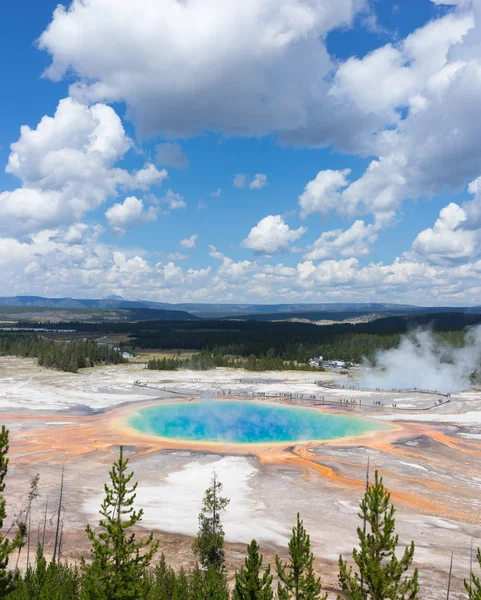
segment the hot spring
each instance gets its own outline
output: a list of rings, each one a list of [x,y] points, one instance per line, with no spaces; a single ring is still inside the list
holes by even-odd
[[[206,442],[241,443],[280,443],[306,441],[320,441],[352,436],[357,436],[378,431],[388,431],[392,426],[363,418],[322,412],[311,408],[300,408],[269,403],[237,401],[201,401],[199,402],[171,403],[159,404],[140,409],[138,413],[129,419],[129,425],[142,433],[175,440]]]

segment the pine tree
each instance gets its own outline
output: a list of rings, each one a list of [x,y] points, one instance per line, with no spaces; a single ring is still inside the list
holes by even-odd
[[[39,473],[31,479],[30,488],[28,495],[27,515],[26,519],[28,523],[27,546],[27,569],[29,565],[30,548],[31,532],[31,522],[32,506],[33,502],[37,499],[39,495],[38,486],[40,478]]]
[[[172,600],[189,600],[189,583],[187,575],[184,569],[182,567],[176,577],[176,583],[174,592]]]
[[[197,564],[190,576],[189,581],[189,600],[204,600],[205,596],[205,581],[204,574]]]
[[[47,565],[40,546],[38,545],[37,552],[36,568],[28,568],[23,579],[18,580],[15,591],[9,595],[9,600],[21,600],[26,599],[38,600],[41,596],[42,591],[46,580]]]
[[[52,561],[48,566],[42,552],[41,546],[39,543],[37,550],[36,568],[29,567],[26,572],[23,578],[17,577],[16,585],[16,589],[8,596],[9,600],[74,600],[79,598],[80,582],[80,574],[77,568],[68,565],[58,564]]]
[[[271,587],[273,578],[269,564],[261,576],[260,572],[264,558],[259,553],[259,547],[256,540],[252,540],[248,547],[248,555],[245,559],[245,563],[240,570],[235,576],[235,586],[233,596],[233,600],[273,600],[273,593]]]
[[[405,550],[400,560],[395,554],[399,537],[395,532],[395,508],[390,502],[390,493],[384,488],[382,479],[376,470],[374,485],[368,488],[360,505],[361,511],[359,515],[365,525],[357,529],[360,545],[359,549],[353,549],[353,559],[358,568],[356,573],[340,556],[339,563],[339,579],[341,590],[353,600],[416,600],[418,596],[418,573],[416,569],[411,577],[404,574],[411,568],[415,549],[414,541]]]
[[[152,534],[144,541],[137,541],[134,533],[128,534],[127,529],[134,527],[142,518],[144,510],[135,511],[133,507],[136,495],[137,482],[129,487],[134,472],[127,474],[128,459],[124,459],[122,446],[119,459],[113,466],[110,472],[111,485],[105,484],[105,497],[100,510],[101,518],[99,524],[102,531],[97,534],[89,525],[86,530],[92,545],[92,564],[88,567],[84,561],[85,580],[82,598],[90,600],[139,600],[145,585],[143,580],[145,572],[157,550],[158,544],[153,542]]]
[[[185,581],[186,578],[185,573],[181,579],[181,572],[177,577],[177,582],[175,594],[175,599],[182,600],[229,600],[229,593],[225,573],[209,567],[207,570],[203,570],[197,565],[188,578],[187,596],[186,594]]]
[[[327,594],[321,594],[322,587],[320,578],[316,577],[313,567],[313,563],[314,557],[311,551],[310,536],[308,535],[298,513],[296,526],[292,530],[292,537],[288,545],[289,550],[290,562],[284,565],[278,556],[276,556],[276,568],[278,579],[278,600],[315,600],[319,599],[326,600]]]
[[[15,550],[19,549],[25,544],[26,528],[25,523],[19,523],[18,532],[12,541],[0,533],[0,598],[6,597],[14,588],[14,575],[12,571],[8,570],[9,557]],[[0,434],[0,529],[2,529],[5,520],[7,516],[6,509],[6,502],[3,493],[5,489],[5,479],[8,469],[8,460],[7,455],[9,448],[9,432],[3,425]]]
[[[464,585],[468,594],[469,600],[481,600],[481,578],[471,573],[470,581],[465,580]],[[481,567],[481,552],[478,547],[477,554],[477,561]]]
[[[154,600],[172,600],[176,587],[176,575],[172,568],[167,565],[164,554],[162,554],[158,563],[152,573],[148,598]]]
[[[215,568],[211,567],[205,571],[204,576],[205,583],[203,600],[229,600],[229,593],[225,573]]]
[[[193,550],[197,556],[202,567],[206,570],[213,569],[219,572],[223,572],[225,567],[224,540],[224,533],[220,518],[221,512],[225,510],[230,501],[229,499],[221,496],[223,487],[222,483],[218,481],[216,473],[214,471],[211,481],[210,487],[206,490],[204,495],[202,509],[199,515],[199,528],[197,536],[193,544]]]

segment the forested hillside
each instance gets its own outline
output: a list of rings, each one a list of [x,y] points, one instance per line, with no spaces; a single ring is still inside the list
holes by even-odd
[[[0,321],[5,321],[19,327],[31,327],[33,322],[42,327],[46,326],[56,327],[67,322],[73,322],[77,325],[85,323],[133,322],[153,320],[160,321],[165,320],[169,321],[180,320],[196,320],[200,318],[185,311],[145,308],[141,306],[137,307],[96,307],[92,308],[81,306],[75,307],[23,305],[19,306],[5,306],[0,303]]]
[[[373,359],[377,351],[389,349],[398,345],[401,336],[409,331],[409,324],[403,319],[394,318],[371,323],[355,325],[336,325],[320,327],[301,323],[283,323],[251,322],[231,323],[219,322],[211,323],[211,328],[189,327],[184,324],[176,324],[172,327],[146,328],[132,333],[129,343],[134,349],[193,349],[210,352],[217,355],[238,357],[275,358],[289,362],[306,363],[312,356],[322,356],[326,359],[337,359],[355,363],[361,362],[364,357]],[[435,333],[439,338],[457,346],[463,345],[466,326],[481,321],[481,317],[477,316],[467,319],[457,317],[454,322],[437,321],[431,317],[422,320],[421,324],[425,326],[432,325]],[[413,321],[413,329],[418,326],[419,321]],[[380,326],[381,321],[388,321]]]
[[[296,368],[315,356],[355,363],[360,363],[365,357],[373,361],[377,351],[389,349],[397,346],[402,335],[418,328],[431,329],[438,338],[455,346],[463,346],[465,334],[469,327],[481,323],[481,314],[443,313],[384,318],[367,323],[319,326],[303,323],[216,320],[162,321],[146,321],[134,323],[67,323],[62,326],[79,334],[96,338],[107,335],[115,335],[122,339],[120,347],[134,352],[156,350],[193,350],[202,355],[195,359],[199,369],[209,363],[213,366],[239,366],[228,363],[233,359],[249,360],[252,370],[262,370],[262,364],[270,364],[271,369],[279,369],[289,363],[289,368]],[[54,336],[59,324],[41,324],[46,330],[51,329]],[[186,366],[177,360],[175,368]]]
[[[0,333],[0,355],[36,358],[39,365],[64,371],[75,373],[81,368],[110,364],[119,364],[127,361],[123,357],[120,351],[106,345],[101,345],[93,341],[56,342],[31,333]]]

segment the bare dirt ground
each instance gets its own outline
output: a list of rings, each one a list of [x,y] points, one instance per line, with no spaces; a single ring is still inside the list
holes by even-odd
[[[137,503],[145,509],[144,529],[156,531],[167,558],[176,565],[192,566],[194,558],[190,550],[202,497],[214,467],[224,483],[226,495],[232,499],[224,520],[228,547],[227,558],[232,569],[240,564],[246,543],[256,536],[267,559],[272,560],[276,552],[284,554],[289,534],[297,512],[301,513],[313,541],[317,567],[326,583],[335,584],[338,554],[349,555],[356,542],[358,504],[364,490],[367,458],[373,469],[379,469],[396,505],[401,545],[416,540],[416,564],[419,568],[423,598],[445,598],[450,556],[454,551],[452,598],[463,597],[462,579],[469,576],[471,539],[477,547],[481,531],[481,393],[473,390],[453,395],[450,402],[432,409],[434,398],[421,394],[391,394],[337,390],[322,390],[314,384],[318,378],[344,380],[342,375],[297,372],[250,374],[237,370],[219,369],[207,372],[151,372],[133,364],[86,371],[75,375],[41,369],[31,360],[0,358],[0,419],[11,431],[10,468],[6,492],[10,522],[24,506],[30,478],[39,472],[41,497],[36,502],[32,529],[41,536],[47,500],[46,550],[52,548],[61,473],[65,467],[65,496],[63,556],[76,561],[89,550],[83,527],[95,522],[110,464],[117,456],[119,443],[125,445],[139,484]],[[209,395],[227,389],[239,394],[264,393],[273,401],[274,394],[323,394],[334,409],[392,422],[400,426],[395,434],[339,440],[318,444],[296,444],[292,447],[242,451],[230,446],[201,450],[180,442],[167,446],[131,434],[120,426],[118,416],[144,402],[159,402],[176,397],[176,393]],[[135,379],[149,383],[149,388],[134,386]],[[358,403],[338,402],[347,398]]]

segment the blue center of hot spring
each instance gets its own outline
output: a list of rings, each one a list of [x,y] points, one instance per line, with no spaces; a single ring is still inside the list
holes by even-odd
[[[160,404],[143,408],[129,421],[129,425],[143,433],[179,440],[238,443],[276,443],[302,441],[320,441],[349,436],[356,436],[375,431],[384,431],[390,429],[389,425],[362,418],[321,412],[315,409],[286,406],[269,403],[258,403],[238,401],[201,401],[193,402]]]

